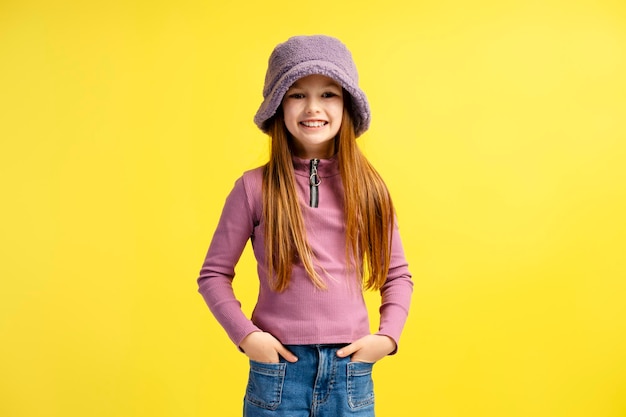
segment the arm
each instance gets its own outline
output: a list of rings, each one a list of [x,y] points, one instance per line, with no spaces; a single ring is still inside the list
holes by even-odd
[[[232,341],[238,346],[249,333],[260,331],[245,315],[241,309],[241,305],[234,295],[232,283],[235,273],[234,269],[254,228],[254,220],[248,202],[242,178],[240,178],[227,198],[218,224],[214,234],[198,279],[198,290],[203,297],[216,319],[225,330]]]
[[[413,285],[398,230],[396,227],[392,236],[392,247],[390,265],[387,279],[381,290],[380,322],[379,330],[376,334],[364,336],[337,352],[338,356],[343,357],[352,355],[352,361],[375,362],[390,354],[395,354],[398,347],[398,342],[407,318],[413,289]]]
[[[396,345],[396,349],[391,353],[395,353],[401,334],[407,319],[413,290],[413,283],[404,252],[399,232],[396,226],[392,238],[392,246],[390,266],[387,279],[381,290],[380,322],[378,335],[384,335],[392,339]]]
[[[239,179],[226,200],[221,217],[215,232],[198,279],[199,290],[213,314],[225,330],[230,338],[249,358],[260,362],[271,363],[277,363],[279,355],[291,362],[297,361],[297,357],[290,352],[272,335],[261,330],[244,315],[240,303],[236,298],[231,284],[235,274],[234,270],[249,238],[252,234],[256,223],[254,212],[249,205],[243,179]]]

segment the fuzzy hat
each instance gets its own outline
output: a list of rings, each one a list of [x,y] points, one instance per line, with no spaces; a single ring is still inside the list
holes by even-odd
[[[371,117],[369,105],[365,93],[358,87],[358,74],[350,52],[342,42],[335,38],[322,35],[312,36],[295,36],[276,46],[269,59],[263,92],[264,99],[254,118],[255,123],[263,132],[268,133],[267,121],[276,113],[286,92],[293,83],[306,76],[316,74],[327,76],[339,82],[345,91],[351,95],[352,106],[351,110],[356,136],[358,137],[368,129]]]

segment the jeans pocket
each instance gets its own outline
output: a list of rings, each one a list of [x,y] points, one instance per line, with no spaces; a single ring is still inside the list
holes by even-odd
[[[245,397],[248,402],[259,407],[270,410],[276,410],[281,402],[282,392],[285,375],[286,363],[262,363],[250,360],[250,367],[249,378]]]
[[[347,365],[347,380],[348,402],[351,409],[359,409],[374,404],[374,397],[372,373],[374,363],[356,362],[349,362]]]

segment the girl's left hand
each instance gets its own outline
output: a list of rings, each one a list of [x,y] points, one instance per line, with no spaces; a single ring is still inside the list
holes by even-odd
[[[344,357],[351,356],[351,362],[362,362],[373,363],[378,361],[393,352],[396,348],[396,344],[394,340],[387,336],[371,334],[359,339],[337,351],[337,357]]]

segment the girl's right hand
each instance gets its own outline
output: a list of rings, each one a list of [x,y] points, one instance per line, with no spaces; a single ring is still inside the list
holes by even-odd
[[[265,332],[254,332],[247,335],[240,344],[240,347],[248,357],[248,358],[257,362],[268,363],[279,363],[279,355],[289,362],[295,362],[299,359],[281,344],[276,338],[269,333]]]

